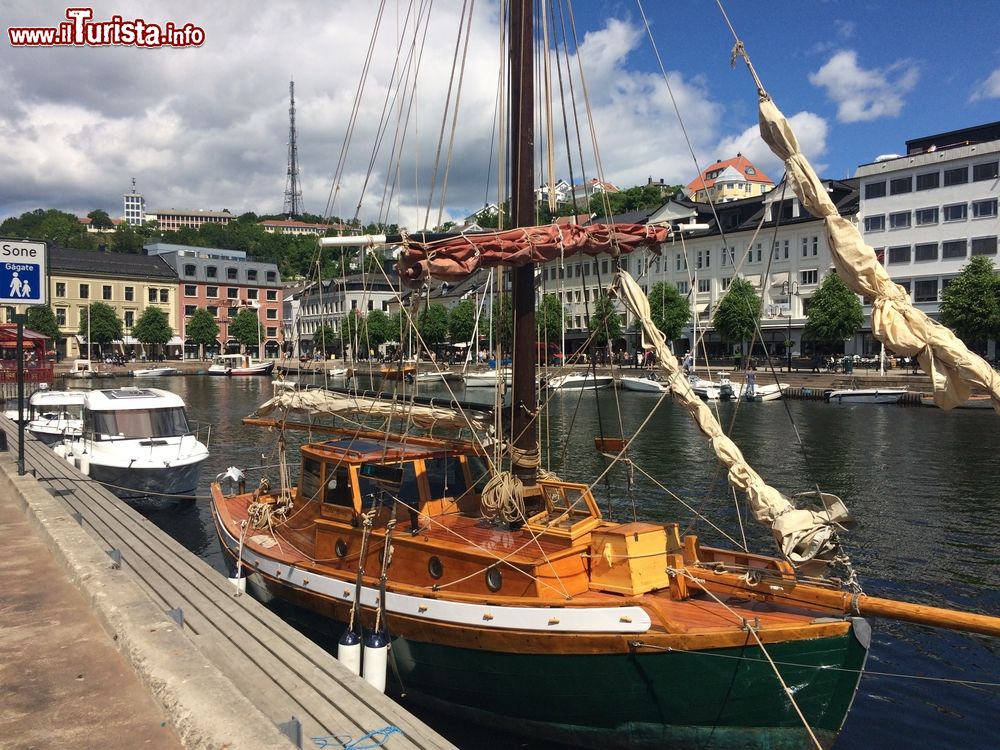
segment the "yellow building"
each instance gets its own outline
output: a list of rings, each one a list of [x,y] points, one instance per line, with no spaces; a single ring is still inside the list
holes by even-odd
[[[179,355],[183,343],[179,336],[178,278],[175,270],[160,257],[50,247],[48,259],[49,271],[47,297],[65,339],[59,345],[59,356],[70,359],[86,358],[86,340],[80,333],[81,322],[86,322],[86,308],[93,302],[98,301],[109,305],[123,322],[124,339],[103,348],[105,354],[125,354],[131,350],[140,351],[141,347],[131,336],[131,329],[147,307],[154,306],[164,311],[175,334],[168,346],[168,356]]]
[[[774,182],[766,175],[758,169],[742,154],[738,153],[735,158],[717,161],[706,169],[686,187],[686,192],[691,201],[720,203],[763,195],[774,188]]]

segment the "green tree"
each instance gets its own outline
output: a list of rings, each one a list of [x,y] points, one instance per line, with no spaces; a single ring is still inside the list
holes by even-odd
[[[511,353],[513,345],[513,311],[510,293],[499,293],[494,297],[490,324],[493,329],[494,345],[501,356]]]
[[[985,256],[974,256],[958,276],[953,279],[943,291],[940,312],[940,321],[948,327],[973,350],[984,352],[987,339],[1000,339],[1000,278],[994,268],[992,260]]]
[[[99,353],[103,355],[103,346],[113,341],[122,339],[123,333],[123,322],[112,307],[102,302],[92,302],[86,309],[85,313],[82,317],[79,329],[79,335],[87,337],[89,329],[88,352],[88,359],[92,354],[89,344],[94,343],[99,344]]]
[[[313,334],[312,339],[314,346],[314,350],[319,352],[326,358],[335,351],[335,347],[338,340],[337,335],[331,326],[324,324],[319,327]]]
[[[861,328],[864,322],[863,306],[857,297],[844,283],[834,271],[826,275],[820,285],[810,298],[807,315],[807,321],[803,331],[803,338],[835,348],[839,343],[852,336]]]
[[[422,310],[419,316],[417,326],[424,343],[429,346],[441,343],[446,340],[448,332],[448,310],[442,303],[432,303]]]
[[[391,326],[390,318],[381,310],[375,309],[368,314],[365,321],[365,329],[366,343],[371,347],[377,349],[382,345],[391,340],[394,340],[397,335]]]
[[[52,346],[54,347],[62,337],[57,320],[50,306],[46,304],[41,306],[33,306],[28,308],[27,313],[26,327],[31,330],[42,334],[52,339]]]
[[[142,345],[163,346],[169,341],[173,334],[167,315],[163,310],[157,307],[151,306],[145,309],[136,321],[131,333]]]
[[[740,343],[742,350],[746,350],[746,342],[751,340],[759,326],[762,306],[762,302],[753,285],[745,279],[738,277],[731,284],[726,294],[718,304],[713,314],[713,323],[716,330],[725,341]]]
[[[388,341],[401,343],[406,338],[407,324],[407,320],[402,310],[398,310],[393,315],[389,317],[389,325],[390,333]]]
[[[448,312],[448,330],[450,341],[454,344],[460,344],[470,341],[474,335],[476,310],[474,302],[470,299],[463,299]]]
[[[594,302],[593,310],[590,315],[589,326],[595,344],[604,345],[615,340],[621,336],[621,318],[615,308],[613,300],[605,294],[600,294]]]
[[[202,358],[205,354],[205,348],[216,344],[220,329],[214,317],[205,308],[197,308],[187,323],[185,329],[186,338],[199,345]]]
[[[91,226],[96,229],[103,230],[113,229],[114,225],[107,212],[101,209],[95,209],[87,214],[87,217],[91,219]]]
[[[687,301],[680,293],[675,285],[664,282],[658,282],[651,290],[648,296],[651,317],[654,324],[664,335],[668,341],[672,341],[680,337],[682,330],[691,319],[691,310]]]
[[[536,324],[538,332],[538,341],[553,343],[560,342],[565,325],[566,314],[562,304],[556,294],[544,294],[536,310]]]
[[[251,347],[257,347],[263,335],[263,327],[259,320],[255,309],[244,307],[229,324],[229,335],[236,339],[244,348]],[[259,351],[257,356],[261,356]]]

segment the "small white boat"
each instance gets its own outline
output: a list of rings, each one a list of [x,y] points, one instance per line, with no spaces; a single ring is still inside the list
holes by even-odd
[[[98,375],[97,371],[90,359],[78,359],[73,361],[70,372],[68,373],[69,377],[80,378],[88,378]]]
[[[274,361],[256,360],[249,355],[239,354],[216,355],[208,371],[208,375],[233,376],[269,375],[274,368]]]
[[[183,400],[176,394],[158,389],[133,387],[97,389],[86,392],[83,405],[83,434],[54,447],[57,453],[64,456],[86,474],[123,498],[169,499],[195,496],[201,465],[208,456],[208,449],[190,429]]]
[[[53,445],[67,439],[73,439],[82,435],[83,421],[83,411],[87,390],[68,390],[56,391],[44,389],[32,394],[29,400],[29,409],[26,429],[47,445]]]
[[[614,380],[612,376],[595,375],[594,373],[571,373],[569,374],[556,376],[548,380],[546,384],[547,388],[554,390],[589,389],[601,389],[613,386]]]
[[[907,388],[872,388],[870,389],[847,389],[831,390],[825,394],[826,400],[832,403],[858,403],[891,404],[898,403],[907,392]]]
[[[702,399],[708,401],[718,401],[722,396],[722,391],[721,384],[704,378],[693,372],[688,377],[689,383],[694,393]],[[732,392],[732,385],[729,383],[730,393]]]
[[[752,386],[748,384],[742,384],[735,386],[737,390],[737,396],[740,400],[758,402],[771,401],[781,399],[783,392],[790,386],[786,383],[771,383],[769,384],[753,384]]]
[[[506,386],[512,385],[512,372],[511,368],[502,368],[499,370],[490,370],[482,372],[472,372],[464,374],[462,377],[465,387],[495,387],[499,381],[503,381]]]
[[[657,379],[652,375],[644,376],[622,375],[618,381],[622,389],[631,391],[642,392],[667,393],[671,390],[668,384]]]
[[[165,366],[133,370],[132,374],[135,377],[160,377],[176,375],[179,372],[177,368]]]

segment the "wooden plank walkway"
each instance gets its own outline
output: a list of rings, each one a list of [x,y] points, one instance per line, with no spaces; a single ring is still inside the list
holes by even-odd
[[[358,737],[383,727],[394,726],[403,731],[385,742],[388,748],[449,748],[453,746],[395,703],[346,670],[337,660],[248,595],[237,596],[227,579],[97,483],[90,480],[40,442],[25,435],[25,469],[71,513],[79,514],[84,527],[103,549],[120,549],[122,566],[166,616],[171,609],[183,611],[183,631],[199,649],[233,684],[237,690],[277,725],[294,717],[302,724],[303,747],[313,746],[312,737]],[[17,425],[0,417],[0,426],[7,434],[11,454],[17,455]]]

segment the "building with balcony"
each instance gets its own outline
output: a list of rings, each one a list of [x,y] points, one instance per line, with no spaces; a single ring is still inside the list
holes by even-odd
[[[240,344],[229,334],[228,325],[243,307],[256,310],[264,330],[262,342],[265,357],[277,358],[280,354],[284,337],[282,316],[284,289],[275,263],[248,260],[245,252],[240,251],[160,243],[146,245],[147,254],[160,259],[175,272],[176,294],[180,311],[177,332],[183,342],[185,358],[197,358],[200,354],[198,345],[188,340],[185,331],[186,323],[198,308],[206,309],[216,320],[220,328],[219,337],[213,351],[239,352]]]

